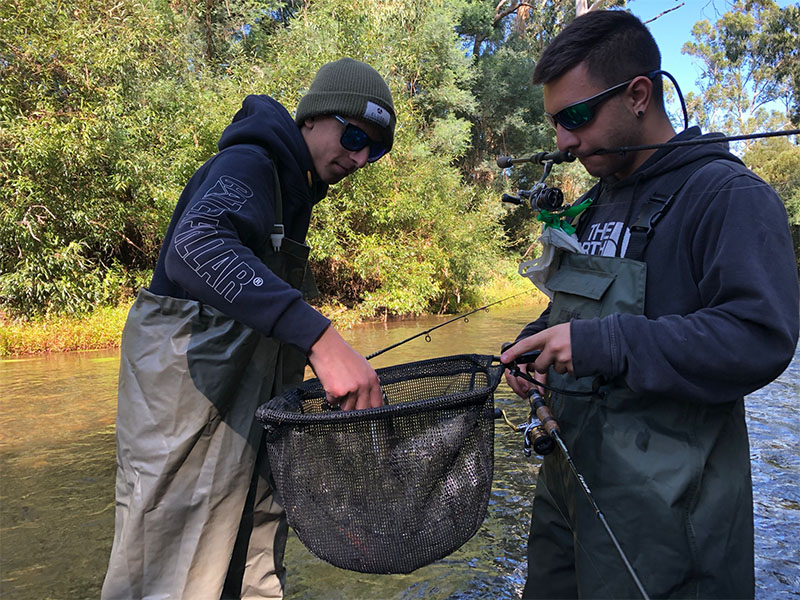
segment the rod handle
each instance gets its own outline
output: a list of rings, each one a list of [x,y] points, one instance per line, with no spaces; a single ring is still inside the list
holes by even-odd
[[[559,433],[560,429],[548,406],[546,405],[542,396],[534,387],[530,390],[531,405],[542,425],[550,436],[553,437],[553,433]]]

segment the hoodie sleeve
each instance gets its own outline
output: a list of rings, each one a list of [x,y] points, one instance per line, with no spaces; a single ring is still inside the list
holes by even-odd
[[[703,175],[681,206],[673,206],[661,224],[674,223],[655,234],[668,237],[657,246],[652,241],[646,253],[649,287],[656,277],[659,294],[653,299],[649,291],[645,315],[613,314],[603,318],[571,321],[573,367],[576,376],[602,375],[608,378],[622,377],[634,392],[674,396],[711,403],[730,401],[750,393],[774,380],[792,360],[797,342],[799,309],[797,268],[785,209],[774,190],[747,170],[729,171],[725,178]],[[660,302],[668,309],[653,311],[653,306]]]
[[[165,246],[165,268],[167,277],[191,296],[267,335],[295,345],[307,352],[331,322],[304,301],[301,294],[277,276],[259,259],[254,251],[268,241],[274,219],[274,175],[270,161],[256,150],[232,149],[220,154],[195,190],[177,221],[172,237]]]

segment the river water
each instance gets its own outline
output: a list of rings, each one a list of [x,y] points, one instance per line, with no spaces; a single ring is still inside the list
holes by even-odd
[[[0,360],[0,596],[7,600],[86,599],[98,598],[113,535],[115,457],[114,430],[118,350],[59,354],[45,357]],[[495,477],[487,518],[478,533],[453,555],[408,575],[376,576],[341,570],[313,557],[292,534],[287,547],[287,600],[315,599],[514,598],[520,595],[525,577],[524,551],[538,459],[523,456],[521,435],[498,423],[495,441]],[[796,408],[800,397],[800,354],[780,378],[747,399],[755,505],[757,598],[800,598],[800,417]],[[535,307],[497,308],[480,312],[431,332],[429,343],[422,336],[371,360],[374,367],[460,353],[496,354],[501,342],[511,339],[539,310]],[[351,344],[366,355],[442,323],[445,319],[433,318],[359,326],[343,333]],[[527,407],[502,383],[496,393],[496,404],[507,411],[513,423],[525,421]]]

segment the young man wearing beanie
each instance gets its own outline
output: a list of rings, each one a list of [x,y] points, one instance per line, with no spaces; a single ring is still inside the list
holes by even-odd
[[[316,291],[307,265],[308,249],[304,244],[313,205],[325,197],[328,187],[391,150],[396,119],[391,93],[383,78],[369,65],[347,58],[323,65],[298,107],[294,121],[284,107],[268,96],[249,95],[219,140],[219,151],[196,172],[183,191],[166,234],[150,287],[141,290],[128,316],[122,341],[118,396],[116,514],[114,543],[102,593],[103,599],[162,598],[212,599],[282,597],[285,570],[282,563],[287,531],[284,511],[270,489],[269,466],[263,450],[261,427],[253,417],[258,406],[302,379],[306,363],[310,364],[332,401],[347,410],[380,406],[382,399],[378,378],[371,366],[342,339],[327,319],[306,302]]]

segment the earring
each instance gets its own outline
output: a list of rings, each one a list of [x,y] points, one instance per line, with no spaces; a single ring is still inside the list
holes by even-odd
[[[644,114],[645,113],[641,110],[640,109],[637,113],[637,117],[641,118]]]

